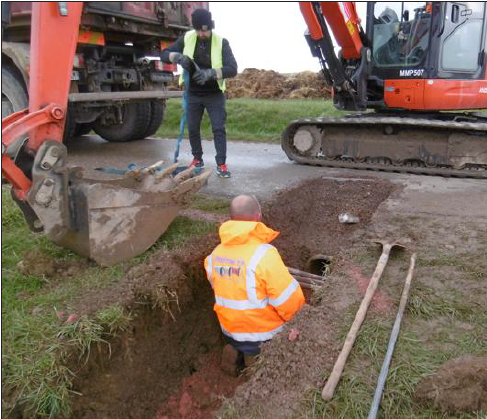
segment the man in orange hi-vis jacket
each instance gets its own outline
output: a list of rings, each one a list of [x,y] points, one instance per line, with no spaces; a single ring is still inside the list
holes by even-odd
[[[224,348],[222,358],[222,369],[233,375],[245,366],[252,365],[260,351],[260,343],[269,340],[283,329],[284,323],[290,320],[303,305],[305,300],[299,284],[290,274],[283,262],[276,248],[269,243],[277,237],[279,233],[265,226],[261,221],[262,216],[259,202],[253,197],[241,194],[232,201],[230,211],[232,219],[220,225],[219,234],[222,241],[205,260],[205,269],[215,295],[215,303],[214,307],[224,335],[228,343]]]

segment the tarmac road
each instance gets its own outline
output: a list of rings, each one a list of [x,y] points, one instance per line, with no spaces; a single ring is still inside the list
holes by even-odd
[[[208,183],[200,192],[211,196],[231,198],[239,194],[254,194],[260,199],[267,199],[281,189],[289,187],[303,180],[320,177],[338,180],[362,179],[366,177],[385,178],[405,186],[398,199],[388,199],[389,209],[403,213],[425,214],[454,217],[477,217],[487,221],[487,180],[447,178],[344,169],[324,168],[300,165],[296,164],[289,160],[278,144],[236,142],[228,141],[227,164],[233,176],[229,179],[222,179],[217,176],[215,170]],[[112,167],[125,169],[130,162],[144,167],[162,159],[167,165],[172,164],[176,147],[176,140],[154,138],[125,143],[109,143],[96,136],[85,136],[72,140],[68,145],[68,164],[84,167],[86,177],[94,178],[107,176],[91,169],[98,167]],[[216,168],[214,157],[215,153],[213,141],[203,141],[205,167]],[[178,161],[183,165],[188,165],[192,159],[188,140],[183,140]]]

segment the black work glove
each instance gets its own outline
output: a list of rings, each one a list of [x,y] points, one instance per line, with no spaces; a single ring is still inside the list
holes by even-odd
[[[188,71],[192,72],[194,68],[193,66],[193,62],[189,56],[181,54],[181,53],[177,52],[173,53],[172,61],[177,64],[178,64],[184,69]]]
[[[194,73],[193,77],[192,77],[195,82],[200,85],[204,85],[207,81],[212,80],[216,80],[217,78],[217,74],[215,69],[199,69]]]

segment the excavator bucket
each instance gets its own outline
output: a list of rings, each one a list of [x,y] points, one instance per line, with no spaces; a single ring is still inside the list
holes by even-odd
[[[33,181],[27,200],[43,227],[45,233],[54,243],[70,249],[91,259],[104,266],[109,266],[141,254],[154,244],[178,214],[179,209],[188,201],[190,195],[205,185],[211,173],[209,169],[196,173],[193,167],[173,175],[178,164],[162,169],[162,161],[148,168],[128,172],[117,180],[96,180],[83,178],[82,168],[69,168],[65,167],[66,155],[66,147],[55,141],[46,141],[37,152],[32,171]]]

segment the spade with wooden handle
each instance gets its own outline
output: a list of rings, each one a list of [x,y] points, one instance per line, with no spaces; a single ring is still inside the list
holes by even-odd
[[[413,253],[411,257],[410,267],[406,278],[396,318],[391,334],[385,358],[379,375],[378,382],[369,414],[367,419],[375,419],[378,413],[379,407],[389,368],[396,341],[398,337],[400,326],[405,309],[408,297],[416,260],[416,253]]]
[[[332,371],[322,391],[322,399],[329,400],[333,397],[335,389],[342,374],[345,364],[353,345],[360,327],[366,315],[368,308],[376,290],[380,278],[386,266],[392,247],[406,247],[396,241],[392,243],[385,240],[374,240],[375,243],[379,243],[383,246],[382,253],[379,259],[372,277],[369,283],[364,297],[357,312],[353,323],[348,333],[341,351],[335,363]]]

